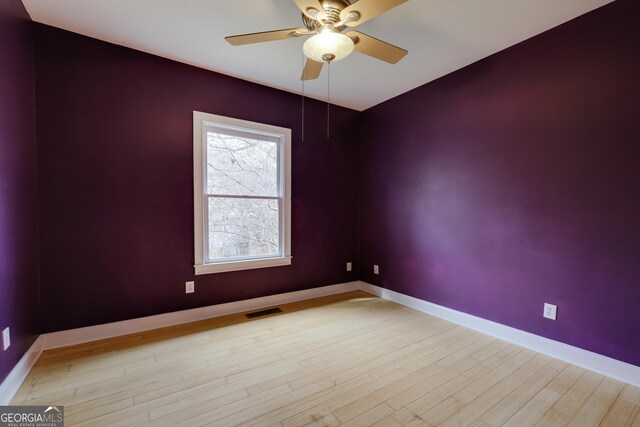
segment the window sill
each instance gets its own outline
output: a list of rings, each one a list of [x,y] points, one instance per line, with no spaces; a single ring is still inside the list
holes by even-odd
[[[246,270],[281,266],[290,265],[292,257],[288,255],[287,257],[282,257],[237,261],[195,265],[195,274],[200,275],[227,272]]]

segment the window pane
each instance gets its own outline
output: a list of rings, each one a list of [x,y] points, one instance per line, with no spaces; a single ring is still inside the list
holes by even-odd
[[[208,204],[209,210],[209,259],[231,258],[247,256],[256,256],[279,255],[279,209],[277,200],[263,199],[247,199],[217,198],[211,197]]]
[[[246,137],[231,136],[213,132],[207,132],[207,194],[259,196],[278,196],[278,143],[253,139]]]

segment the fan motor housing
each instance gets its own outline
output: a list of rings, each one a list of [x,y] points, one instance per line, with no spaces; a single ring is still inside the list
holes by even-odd
[[[327,21],[333,24],[340,21],[340,12],[347,7],[352,4],[352,0],[320,0],[327,16]],[[307,17],[306,15],[302,14],[304,26],[311,31],[316,31],[322,24],[318,21]],[[345,25],[335,28],[340,32],[347,28]]]

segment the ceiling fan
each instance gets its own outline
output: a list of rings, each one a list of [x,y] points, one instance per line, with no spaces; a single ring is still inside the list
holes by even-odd
[[[313,80],[319,77],[324,63],[343,59],[355,50],[359,52],[389,63],[394,64],[407,55],[408,51],[354,30],[344,31],[367,21],[407,1],[407,0],[339,0],[292,0],[302,12],[303,28],[294,28],[232,36],[224,38],[233,46],[311,36],[303,45],[304,54],[308,58],[300,80]]]

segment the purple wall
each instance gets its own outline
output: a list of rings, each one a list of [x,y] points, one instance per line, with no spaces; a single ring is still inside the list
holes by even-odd
[[[361,243],[362,278],[367,282],[622,360],[640,365],[640,164],[640,25],[640,1],[620,0],[525,42],[364,112]],[[544,301],[559,304],[557,322],[541,318]],[[381,276],[371,275],[371,264],[380,264]]]
[[[37,222],[37,173],[36,163],[34,73],[34,47],[31,21],[21,2],[17,0],[0,0],[0,331],[10,326],[12,343],[5,353],[0,345],[0,384],[32,343],[39,330],[38,247]]]
[[[40,210],[43,332],[72,328],[356,280],[357,272],[346,273],[345,263],[357,257],[356,175],[352,166],[356,161],[358,112],[336,107],[331,111],[332,137],[326,140],[326,104],[307,99],[305,141],[301,141],[301,97],[38,24],[36,34],[37,122],[40,184]],[[292,266],[200,276],[196,277],[196,294],[185,295],[183,282],[194,279],[193,267],[192,110],[201,111],[292,128],[292,153],[292,249],[294,258]]]

